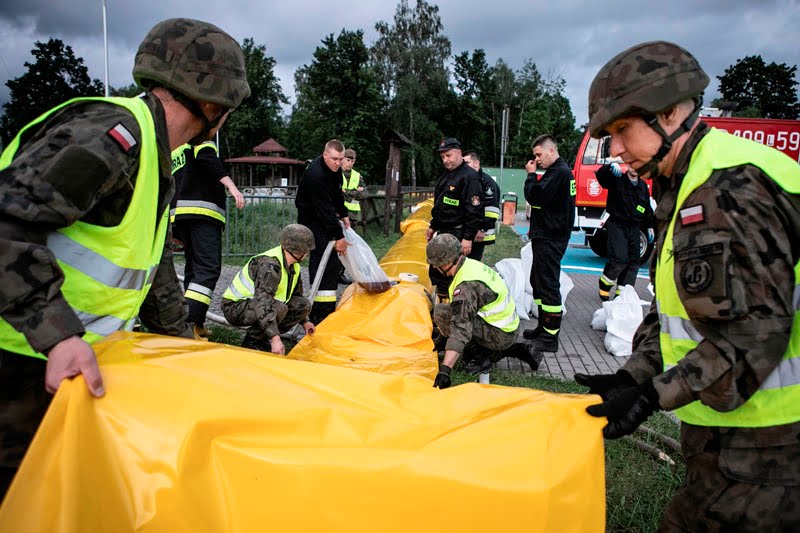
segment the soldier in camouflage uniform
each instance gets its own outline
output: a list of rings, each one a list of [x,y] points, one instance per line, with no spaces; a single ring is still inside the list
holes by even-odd
[[[170,150],[193,139],[202,139],[249,95],[242,50],[235,40],[212,24],[188,19],[172,19],[157,24],[145,38],[137,52],[133,76],[147,91],[142,98],[95,98],[71,100],[31,123],[10,143],[0,159],[0,268],[4,273],[0,288],[0,496],[4,493],[50,401],[49,393],[55,393],[62,380],[82,374],[92,395],[101,397],[105,390],[91,344],[117,329],[131,327],[137,314],[149,331],[192,338],[192,331],[187,327],[183,295],[173,267],[167,216],[169,202],[175,190],[170,170]]]
[[[533,371],[537,370],[543,353],[534,351],[531,343],[517,343],[520,323],[513,300],[504,281],[496,271],[478,261],[464,257],[462,245],[458,238],[451,234],[439,234],[426,245],[427,262],[446,279],[451,279],[449,290],[449,303],[439,303],[434,308],[434,321],[446,340],[444,357],[433,386],[442,389],[450,386],[450,372],[462,354],[475,359],[481,370],[485,371],[503,357],[515,357],[529,364]]]
[[[315,247],[314,235],[308,227],[298,224],[290,224],[283,229],[279,237],[280,245],[250,259],[233,281],[223,296],[222,309],[225,317],[232,325],[250,327],[242,343],[243,347],[285,355],[285,349],[279,334],[288,331],[301,322],[306,334],[314,334],[315,327],[308,317],[312,304],[304,297],[299,264]]]
[[[778,151],[710,128],[698,119],[701,93],[710,81],[693,56],[679,46],[665,42],[651,42],[632,47],[612,59],[600,71],[591,85],[589,96],[590,133],[595,137],[611,134],[611,155],[620,157],[644,178],[652,176],[658,234],[656,255],[650,266],[657,300],[635,335],[632,356],[616,375],[575,375],[577,381],[603,397],[603,403],[587,408],[591,415],[608,417],[605,438],[616,438],[631,433],[657,409],[674,410],[681,421],[681,448],[687,463],[687,476],[665,511],[661,531],[800,531],[800,286],[800,166]]]

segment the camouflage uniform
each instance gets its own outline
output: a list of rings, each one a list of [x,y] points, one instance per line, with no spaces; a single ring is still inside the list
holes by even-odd
[[[731,411],[748,400],[779,362],[788,343],[793,317],[794,265],[800,257],[800,198],[781,191],[759,168],[750,165],[715,171],[705,184],[692,193],[683,205],[703,205],[705,221],[687,226],[675,225],[676,272],[680,272],[681,250],[697,249],[708,242],[730,242],[723,254],[707,255],[713,270],[709,286],[701,292],[688,292],[686,280],[677,279],[677,289],[695,327],[705,340],[677,366],[663,373],[659,338],[660,327],[655,302],[636,334],[631,359],[623,366],[639,384],[653,377],[661,408],[671,410],[697,400],[720,411]],[[662,527],[714,531],[739,524],[747,510],[747,521],[760,531],[772,530],[776,516],[800,525],[800,421],[787,425],[762,428],[740,427],[704,427],[683,423],[681,432],[683,453],[689,469],[687,479],[669,505]],[[701,122],[680,152],[671,178],[658,177],[653,181],[659,249],[663,246],[665,232],[675,210],[678,190],[694,149],[710,128]],[[658,261],[651,262],[651,280]],[[708,228],[725,228],[712,233]]]
[[[285,303],[275,299],[275,294],[281,278],[281,265],[275,258],[267,256],[259,256],[252,259],[249,264],[249,274],[254,283],[254,297],[237,301],[223,299],[221,308],[225,317],[233,326],[249,326],[248,334],[256,342],[267,341],[272,337],[289,330],[297,324],[307,321],[311,306],[310,302],[303,295],[302,279],[298,279],[297,284],[289,300]],[[293,270],[287,269],[289,287],[291,287]]]
[[[492,302],[497,298],[497,294],[484,284],[478,281],[464,281],[455,289],[453,299],[450,303],[441,303],[436,305],[434,309],[434,320],[440,331],[447,339],[445,349],[455,351],[460,354],[471,355],[480,362],[483,357],[488,356],[493,364],[503,357],[502,352],[513,345],[517,336],[517,332],[506,332],[489,324],[477,315],[480,308]],[[474,348],[471,342],[475,343],[486,350],[484,354],[479,355],[466,347]]]
[[[79,220],[103,226],[118,225],[131,200],[139,162],[139,142],[127,152],[107,133],[120,123],[137,139],[141,138],[138,121],[122,106],[101,102],[75,104],[63,109],[23,139],[14,161],[0,173],[3,192],[0,198],[0,269],[5,272],[0,289],[0,308],[3,318],[24,334],[32,348],[44,353],[64,339],[84,333],[84,325],[60,293],[64,274],[43,242],[47,233]],[[50,399],[44,392],[43,379],[46,361],[0,351],[0,389],[3,393],[3,415],[0,419],[0,466],[15,468],[35,431]],[[193,336],[187,327],[183,296],[173,265],[171,247],[167,243],[154,281],[140,311],[140,320],[149,330],[170,335]],[[159,178],[158,211],[163,213],[174,193],[167,129],[163,109],[155,97],[148,95],[145,100],[154,117],[159,154]],[[165,242],[171,243],[169,233]]]

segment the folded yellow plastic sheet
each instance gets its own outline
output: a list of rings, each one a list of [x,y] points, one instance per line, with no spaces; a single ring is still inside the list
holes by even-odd
[[[605,514],[602,421],[583,412],[597,397],[559,395],[526,389],[470,384],[440,391],[418,376],[396,376],[297,361],[219,344],[151,335],[118,333],[96,346],[108,394],[99,401],[90,397],[82,378],[62,383],[0,511],[0,532],[183,532],[344,531],[348,532],[537,531],[564,532],[603,531]]]
[[[425,237],[431,217],[433,201],[429,200],[418,204],[419,208],[400,224],[403,235],[386,253],[379,263],[381,267],[390,279],[397,280],[400,273],[410,273],[418,276],[420,284],[430,292],[431,284],[428,273],[428,266],[426,258],[426,247],[427,241]]]
[[[432,325],[430,314],[431,305],[423,287],[416,283],[399,283],[383,293],[371,294],[356,284],[352,284],[342,296],[336,311],[319,324],[314,335],[304,337],[288,354],[289,358],[354,368],[389,374],[415,374],[426,378],[432,382],[438,371],[438,357],[433,350]]]

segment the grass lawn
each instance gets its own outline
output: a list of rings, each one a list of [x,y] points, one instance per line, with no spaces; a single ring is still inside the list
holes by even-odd
[[[655,438],[647,435],[637,434],[636,439],[661,449],[676,462],[675,466],[659,460],[641,449],[629,439],[606,441],[605,453],[606,471],[607,523],[606,530],[610,532],[651,532],[657,529],[661,515],[667,503],[685,476],[685,466],[681,456],[663,445]],[[496,371],[492,373],[492,384],[507,386],[522,387],[561,393],[584,393],[587,389],[574,382],[547,377],[508,372]],[[501,225],[496,244],[485,248],[484,263],[491,265],[506,257],[519,257],[520,239],[512,228]],[[369,227],[366,239],[379,259],[401,236],[395,233],[385,237],[380,227],[373,225]],[[679,439],[679,431],[676,424],[661,413],[657,413],[646,422],[646,426],[674,439]],[[242,331],[211,324],[212,341],[239,345],[243,336]],[[475,377],[456,368],[452,376],[454,385],[476,380]],[[244,264],[235,260],[230,263],[227,259],[225,264]],[[286,344],[287,351],[293,347],[291,343]]]

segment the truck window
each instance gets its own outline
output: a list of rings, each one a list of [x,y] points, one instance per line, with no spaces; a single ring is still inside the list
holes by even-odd
[[[601,139],[590,138],[587,143],[584,152],[582,160],[582,165],[596,165],[615,162],[622,163],[622,159],[618,157],[610,157],[610,137],[606,136]]]

